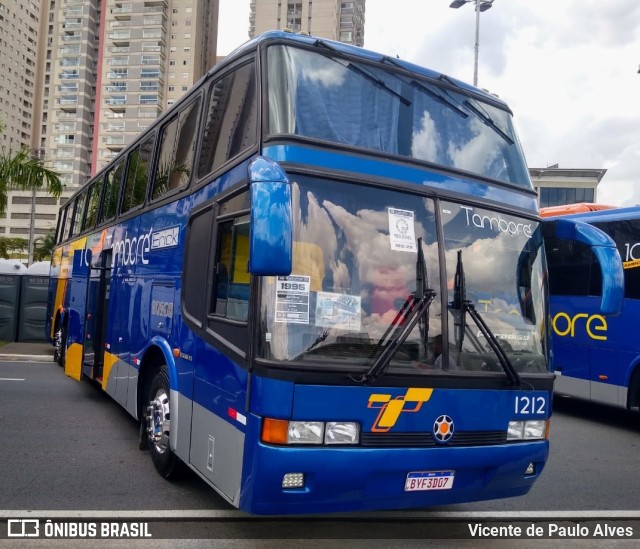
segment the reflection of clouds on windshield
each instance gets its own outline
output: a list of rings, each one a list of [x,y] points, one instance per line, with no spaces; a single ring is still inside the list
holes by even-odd
[[[523,317],[519,296],[519,285],[522,281],[518,279],[517,266],[518,252],[511,241],[507,247],[503,241],[512,237],[504,234],[500,234],[493,238],[480,239],[469,244],[456,243],[451,241],[447,242],[446,260],[447,264],[450,296],[453,297],[453,279],[457,262],[457,251],[461,249],[466,283],[466,296],[474,305],[501,343],[508,342],[514,350],[523,349],[540,349],[541,335],[534,330],[529,319]],[[469,317],[467,321],[475,335],[479,329]],[[524,340],[508,340],[504,338],[515,336],[529,338]],[[539,309],[536,316],[541,314]]]
[[[333,228],[331,219],[327,213],[318,203],[314,194],[310,192],[306,193],[308,204],[307,218],[305,223],[301,220],[302,212],[299,202],[299,188],[294,184],[293,200],[294,204],[293,211],[297,213],[298,217],[299,233],[301,242],[310,242],[320,246],[324,255],[324,259],[329,258],[329,266],[334,272],[334,281],[337,272],[340,277],[340,282],[348,286],[349,282],[349,277],[348,270],[345,266],[336,265],[334,260],[338,246],[337,239]]]
[[[448,153],[452,161],[453,166],[464,170],[485,173],[488,168],[499,156],[500,150],[492,131],[487,129],[479,119],[471,119],[470,128],[474,135],[467,143],[458,147],[456,142],[450,142],[448,148]]]
[[[343,207],[326,200],[323,204],[335,222],[345,234],[347,246],[353,254],[357,257],[358,273],[361,283],[372,283],[376,280],[392,280],[398,276],[389,276],[389,272],[396,271],[400,272],[403,281],[408,280],[408,275],[412,268],[415,272],[415,264],[407,260],[410,255],[405,252],[392,254],[388,232],[388,211],[375,211],[367,209],[358,210],[355,214],[350,213]],[[378,275],[385,271],[387,275]]]
[[[457,251],[462,249],[462,258],[468,290],[476,290],[482,292],[497,289],[515,297],[516,287],[516,266],[514,262],[514,256],[517,252],[503,248],[497,242],[507,237],[501,233],[494,238],[487,238],[476,240],[468,244],[448,242],[447,246],[454,248],[446,250],[446,260],[449,267],[448,275],[450,279],[454,276],[457,259]]]
[[[346,69],[339,67],[337,63],[333,62],[331,64],[323,58],[317,58],[314,56],[313,60],[320,62],[309,65],[308,61],[310,56],[305,56],[304,62],[300,62],[300,71],[303,77],[328,88],[333,87],[341,87],[345,81],[347,72]]]
[[[432,162],[436,162],[438,157],[438,144],[441,139],[436,129],[435,123],[431,117],[430,113],[425,110],[422,117],[421,122],[422,127],[417,131],[413,131],[411,150],[413,157],[419,159]]]

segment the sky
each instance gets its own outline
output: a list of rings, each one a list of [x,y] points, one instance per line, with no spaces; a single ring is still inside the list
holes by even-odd
[[[529,168],[544,168],[553,165],[568,169],[607,169],[598,189],[596,202],[618,206],[640,205],[640,0],[494,0],[492,8],[480,14],[478,68],[478,86],[496,94],[509,104]],[[365,0],[365,48],[406,60],[472,83],[475,39],[475,14],[473,3],[454,9],[449,8],[450,0]],[[218,55],[225,55],[248,39],[249,0],[221,0],[219,23]]]

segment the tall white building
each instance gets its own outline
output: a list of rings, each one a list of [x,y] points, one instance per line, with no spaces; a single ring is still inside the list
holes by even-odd
[[[38,79],[39,75],[38,68],[43,59],[38,41],[42,33],[41,0],[0,0],[0,94],[0,118],[3,128],[0,134],[0,145],[4,153],[8,155],[18,152],[23,145],[37,150],[40,145],[35,135],[38,130],[39,122],[38,109],[41,103],[41,83]],[[35,209],[36,235],[41,235],[47,232],[48,227],[55,224],[57,211],[56,200],[45,194],[39,193],[36,199],[30,192],[15,192],[9,194],[5,212],[0,219],[0,236],[29,239],[32,203]]]
[[[365,0],[358,0],[347,2],[335,0],[295,0],[291,1],[271,0],[250,0],[250,21],[249,34],[251,38],[269,30],[280,30],[289,29],[295,32],[303,32],[316,36],[340,41],[360,46],[364,45]]]
[[[11,128],[7,139],[31,146],[46,158],[49,165],[60,173],[65,187],[62,201],[112,159],[134,138],[196,82],[215,63],[219,2],[215,0],[42,0],[39,4],[29,0],[0,0],[0,12],[3,35],[2,52],[13,44],[16,51],[26,52],[24,59],[11,59],[19,73],[13,86],[24,82],[23,88],[15,91],[17,109],[23,108],[30,114]],[[28,237],[32,193],[11,193],[2,234]],[[36,201],[36,235],[43,234],[56,222],[58,203],[46,193],[39,192]],[[17,37],[30,31],[18,48]]]

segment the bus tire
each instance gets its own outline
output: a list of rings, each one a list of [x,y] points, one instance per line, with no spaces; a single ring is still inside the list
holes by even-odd
[[[148,446],[154,466],[161,476],[167,479],[174,479],[179,475],[181,463],[170,447],[169,437],[170,433],[170,392],[167,368],[163,364],[152,380],[149,389],[147,402],[149,403],[144,415],[148,436]]]
[[[54,338],[54,360],[59,366],[64,367],[66,352],[67,334],[67,330],[65,325],[61,325],[55,333]]]

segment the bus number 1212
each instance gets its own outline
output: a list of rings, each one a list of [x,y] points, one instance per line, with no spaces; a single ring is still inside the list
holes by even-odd
[[[546,399],[542,396],[536,396],[532,397],[528,396],[516,396],[515,401],[515,413],[518,414],[528,415],[539,414],[545,414],[546,406]]]

